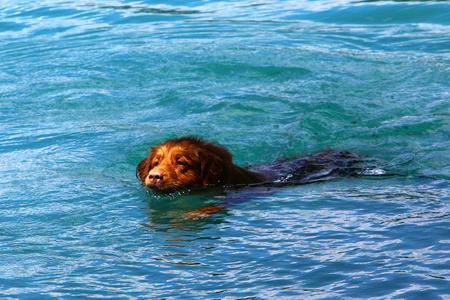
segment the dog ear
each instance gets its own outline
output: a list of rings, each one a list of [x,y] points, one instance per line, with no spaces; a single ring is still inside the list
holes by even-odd
[[[214,185],[220,183],[223,177],[224,168],[224,164],[222,160],[216,155],[207,151],[200,151],[199,154],[200,163],[201,171],[201,179],[203,185]]]
[[[201,169],[201,177],[203,185],[212,185],[221,183],[226,184],[226,180],[228,176],[229,165],[232,164],[232,157],[230,153],[224,148],[218,145],[209,143],[203,147],[198,153],[200,161]]]
[[[136,169],[136,176],[141,182],[145,182],[145,178],[147,177],[150,170],[150,158],[148,157],[144,159],[138,164],[138,165]]]

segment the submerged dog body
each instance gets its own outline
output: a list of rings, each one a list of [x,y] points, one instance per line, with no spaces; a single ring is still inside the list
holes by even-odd
[[[157,193],[170,193],[195,187],[210,186],[226,186],[263,183],[290,182],[302,183],[336,175],[352,175],[360,168],[356,165],[362,161],[357,155],[345,152],[331,151],[324,151],[314,155],[302,158],[297,158],[290,160],[276,161],[272,163],[248,168],[243,168],[233,164],[231,153],[225,148],[215,143],[205,141],[201,139],[192,137],[184,137],[179,139],[169,140],[159,145],[152,147],[149,156],[141,161],[136,170],[136,175],[144,185]]]

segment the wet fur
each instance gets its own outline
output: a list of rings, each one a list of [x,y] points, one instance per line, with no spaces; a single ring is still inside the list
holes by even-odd
[[[224,185],[247,184],[267,181],[267,179],[264,175],[256,173],[240,167],[233,164],[231,153],[225,148],[215,143],[205,141],[201,139],[192,137],[184,137],[179,139],[169,140],[159,145],[152,147],[149,156],[141,161],[138,166],[136,172],[137,177],[148,187],[154,190],[155,192],[166,193],[188,189],[194,187]],[[158,182],[150,180],[149,176],[153,171],[162,174],[162,179]]]
[[[143,184],[157,193],[170,193],[196,187],[245,185],[267,183],[271,184],[288,182],[293,183],[303,183],[341,175],[354,175],[361,168],[358,164],[362,161],[358,155],[346,152],[327,150],[314,155],[286,160],[279,160],[269,164],[260,165],[249,168],[243,168],[233,164],[231,153],[225,147],[213,142],[209,142],[193,137],[184,137],[182,138],[169,140],[159,145],[152,147],[149,156],[141,161],[136,170],[136,175]],[[160,175],[161,178],[155,179],[154,174]]]

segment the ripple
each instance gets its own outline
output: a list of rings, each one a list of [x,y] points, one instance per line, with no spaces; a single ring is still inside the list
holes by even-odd
[[[440,1],[246,1],[228,2],[208,1],[157,3],[100,0],[87,2],[50,1],[9,3],[0,7],[0,99],[0,208],[0,275],[3,285],[0,298],[171,298],[175,299],[222,298],[413,298],[428,299],[448,296],[449,211],[448,174],[448,5]],[[441,180],[420,176],[360,178],[228,195],[183,195],[157,198],[146,193],[134,176],[137,163],[148,153],[149,146],[186,134],[203,136],[227,146],[238,165],[252,165],[326,148],[355,151],[373,158],[380,169],[407,175],[434,175]],[[181,216],[197,207],[231,201],[234,205],[204,220],[186,220]]]

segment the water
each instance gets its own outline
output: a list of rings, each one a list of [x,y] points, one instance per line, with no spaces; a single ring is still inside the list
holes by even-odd
[[[25,1],[1,1],[0,21],[0,299],[230,299],[450,299],[449,126],[449,84],[450,6],[444,1],[198,1]],[[182,135],[198,135],[229,147],[238,165],[266,163],[278,157],[329,148],[359,152],[377,160],[380,167],[390,172],[436,177],[388,177],[383,179],[357,178],[294,187],[241,191],[224,196],[207,194],[157,198],[146,193],[134,176],[135,168],[150,146]],[[236,199],[236,205],[208,219],[184,220],[183,213],[224,200]]]

